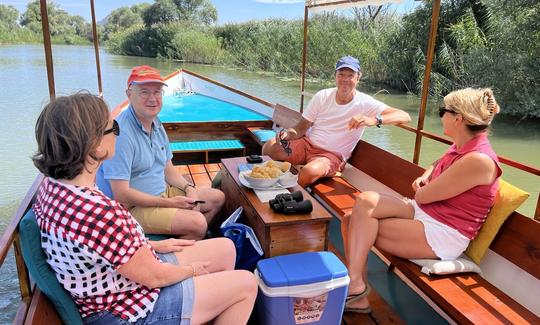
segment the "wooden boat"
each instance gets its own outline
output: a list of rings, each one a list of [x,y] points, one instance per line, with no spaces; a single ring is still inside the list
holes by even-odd
[[[468,274],[457,276],[445,276],[429,277],[421,274],[418,267],[411,266],[407,261],[394,258],[376,250],[371,257],[369,276],[375,291],[369,296],[375,311],[370,315],[344,315],[344,321],[348,324],[368,324],[437,323],[446,321],[452,323],[538,323],[540,319],[540,303],[537,298],[540,287],[540,240],[537,235],[540,231],[540,199],[534,217],[528,218],[516,212],[512,214],[490,247],[487,257],[481,265],[483,276]],[[330,228],[330,249],[340,255],[341,238],[338,231],[341,213],[350,207],[357,189],[362,190],[373,189],[407,195],[410,190],[410,181],[422,168],[416,165],[420,153],[419,142],[423,137],[447,143],[446,139],[422,130],[427,98],[427,87],[422,93],[422,103],[418,128],[403,126],[404,131],[412,131],[418,136],[413,162],[407,161],[361,140],[341,179],[328,179],[312,187],[312,192],[334,215]],[[261,119],[210,121],[169,121],[164,123],[172,142],[239,140],[244,147],[241,155],[260,152],[260,144],[252,136],[252,129],[271,128],[280,117],[275,113],[280,110],[286,114],[295,114],[279,106],[189,71],[182,70],[167,76],[166,96],[188,96],[195,94],[211,97],[261,115]],[[10,248],[14,247],[21,297],[21,301],[14,322],[18,324],[56,324],[61,322],[57,312],[48,300],[32,282],[21,254],[18,226],[21,219],[31,207],[32,201],[43,177],[38,176],[23,199],[20,206],[0,240],[0,263],[3,263]],[[208,185],[219,169],[219,158],[241,154],[233,149],[221,150],[208,149],[204,151],[178,150],[176,162],[181,171],[199,185]],[[536,177],[540,176],[540,169],[501,157],[502,162],[530,173]],[[440,2],[434,1],[432,28],[436,28],[436,23]],[[52,77],[52,62],[48,59],[49,84],[54,97],[54,81]],[[385,173],[389,165],[400,172],[390,179]],[[431,37],[428,64],[428,75],[431,62],[434,39]],[[113,114],[117,114],[127,106],[125,102],[115,108]],[[369,154],[370,159],[359,159],[359,151]],[[42,9],[46,7],[46,1],[41,1]],[[48,29],[44,26],[44,35],[48,35]],[[51,47],[45,36],[45,46]],[[429,76],[423,83],[429,84]],[[196,165],[184,163],[196,161]]]

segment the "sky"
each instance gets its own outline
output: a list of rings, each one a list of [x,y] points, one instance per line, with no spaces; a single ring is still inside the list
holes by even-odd
[[[268,18],[299,18],[303,17],[304,11],[304,0],[210,0],[218,10],[218,24],[222,24],[234,22],[244,22],[250,20],[258,20]],[[153,0],[94,0],[96,12],[97,21],[102,20],[113,10],[123,6],[129,6],[139,3],[153,3]],[[54,2],[70,14],[83,16],[87,21],[91,21],[90,0],[54,0]],[[17,8],[20,13],[25,12],[28,0],[0,0],[0,4],[11,5]],[[410,0],[406,0],[401,4],[392,6],[399,12],[405,12],[409,11],[421,2]]]

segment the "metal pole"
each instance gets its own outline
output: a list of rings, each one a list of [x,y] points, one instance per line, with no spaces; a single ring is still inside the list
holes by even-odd
[[[44,43],[45,58],[46,62],[47,75],[48,79],[49,95],[51,100],[55,99],[55,88],[54,75],[52,54],[48,15],[47,4],[47,0],[40,0],[40,8],[42,20],[42,31]]]
[[[96,20],[95,13],[94,0],[90,0],[91,7],[92,23],[92,30],[94,47],[95,51],[96,65],[97,72],[98,90],[99,97],[103,97],[102,85],[101,76],[101,72],[99,54],[99,41],[98,37]]]
[[[427,50],[427,57],[421,97],[421,104],[416,131],[415,145],[414,152],[413,163],[418,164],[419,160],[422,136],[421,131],[423,130],[428,97],[429,95],[430,77],[434,55],[436,37],[437,33],[441,0],[434,0],[433,3],[431,27]]]
[[[307,46],[308,24],[308,7],[306,6],[305,5],[304,18],[303,42],[302,64],[301,77],[301,90],[300,109],[300,113],[304,112],[303,111],[304,101],[305,80],[306,70],[307,50]]]

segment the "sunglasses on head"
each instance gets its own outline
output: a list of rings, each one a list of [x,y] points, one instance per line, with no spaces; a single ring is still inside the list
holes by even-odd
[[[448,109],[445,107],[440,107],[439,110],[439,116],[441,119],[444,115],[444,114],[448,112],[449,113],[456,114],[456,112],[452,110]]]
[[[111,128],[104,131],[103,134],[104,136],[110,133],[112,133],[116,136],[119,136],[120,134],[120,129],[119,125],[116,120],[113,120],[113,124]]]

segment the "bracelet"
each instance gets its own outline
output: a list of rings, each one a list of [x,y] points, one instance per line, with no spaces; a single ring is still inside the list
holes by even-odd
[[[191,264],[188,266],[191,266],[192,270],[192,277],[195,277],[196,275],[195,267]]]

